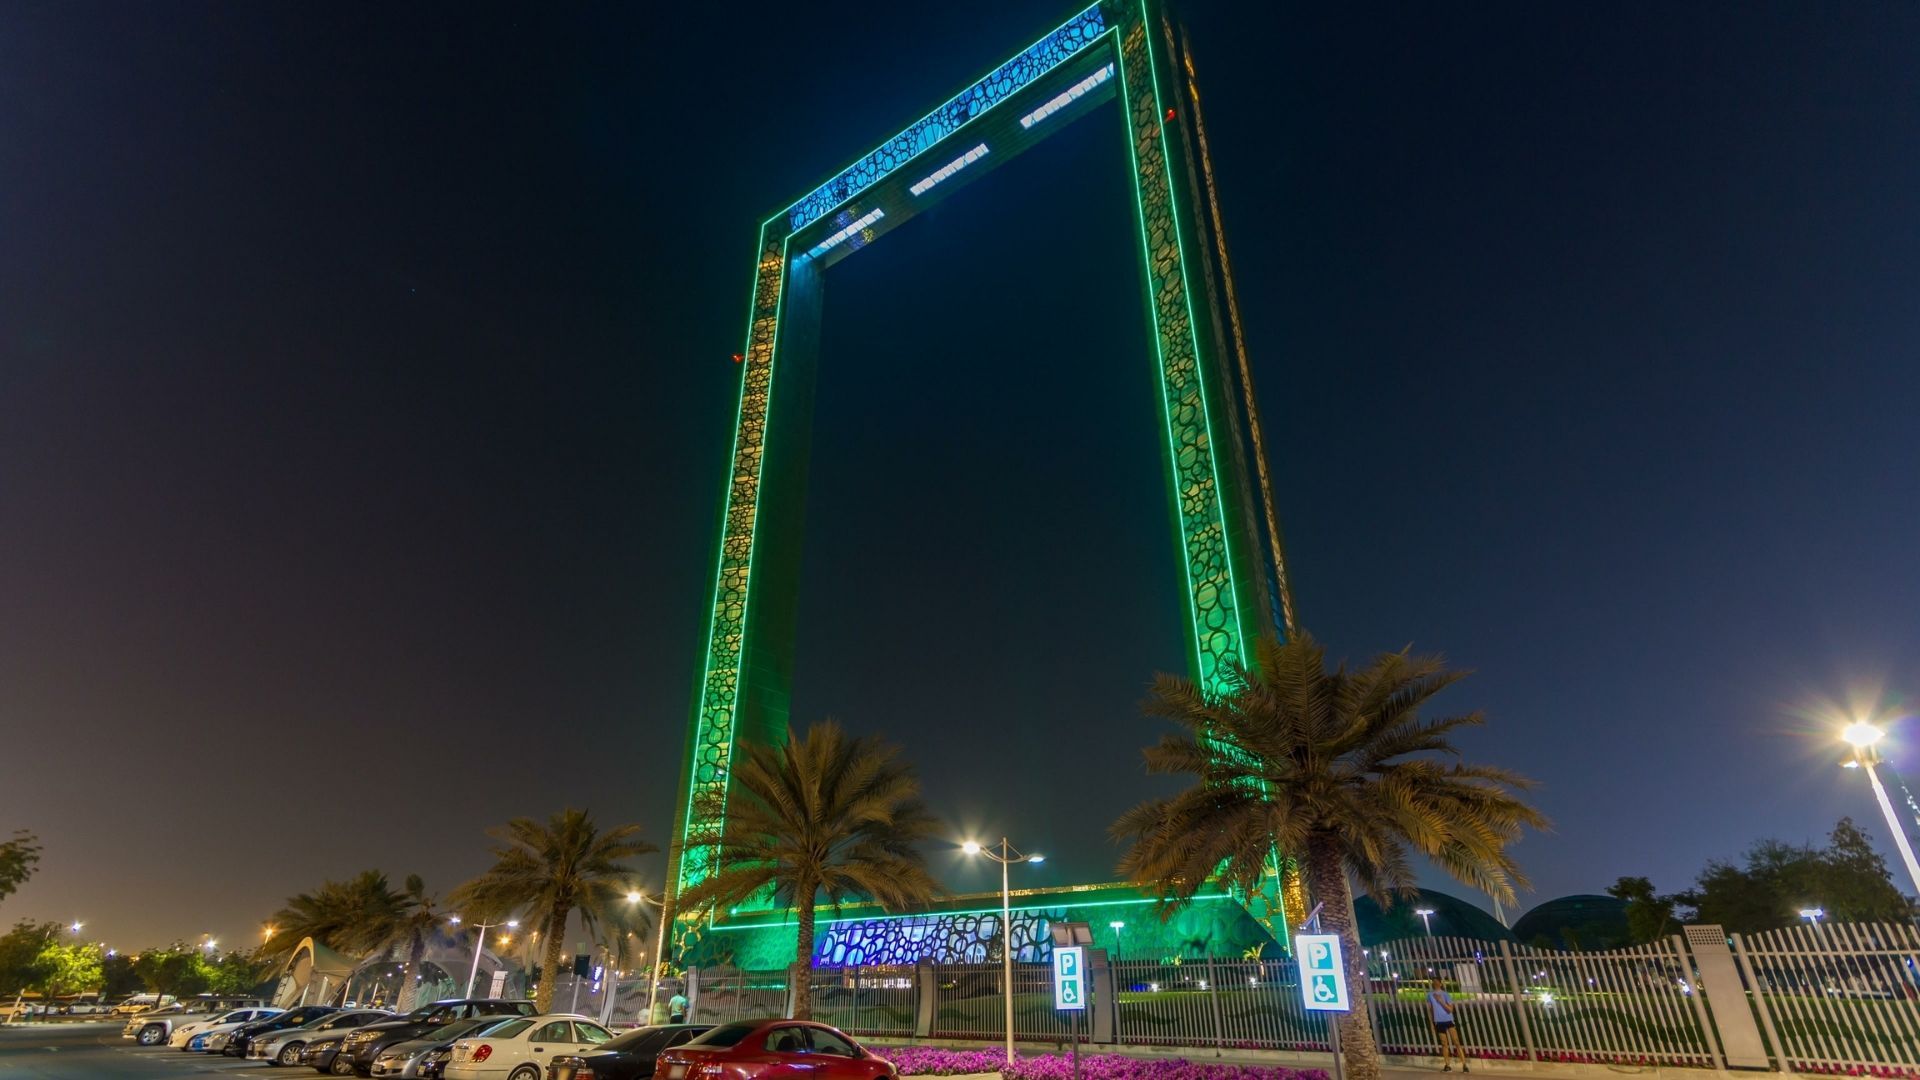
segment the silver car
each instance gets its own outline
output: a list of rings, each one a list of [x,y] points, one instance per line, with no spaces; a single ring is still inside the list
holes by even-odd
[[[393,1014],[384,1010],[364,1009],[351,1009],[319,1017],[307,1024],[254,1039],[247,1049],[247,1060],[265,1060],[275,1066],[298,1064],[303,1051],[309,1043],[319,1039],[338,1037],[357,1027],[393,1019]]]
[[[233,1009],[265,1006],[266,1002],[261,998],[208,996],[178,1002],[162,1008],[134,1015],[123,1028],[122,1037],[136,1040],[141,1046],[160,1046],[166,1044],[177,1026],[209,1019]]]
[[[401,1077],[408,1078],[419,1077],[427,1056],[435,1051],[449,1047],[457,1039],[510,1018],[498,1016],[486,1016],[459,1020],[435,1029],[417,1039],[395,1044],[381,1051],[371,1067],[371,1075],[378,1078]]]

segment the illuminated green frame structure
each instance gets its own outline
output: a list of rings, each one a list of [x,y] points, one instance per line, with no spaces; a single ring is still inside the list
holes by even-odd
[[[762,224],[759,234],[721,537],[669,860],[667,920],[675,919],[674,898],[710,873],[708,845],[725,824],[733,748],[741,742],[778,742],[786,731],[811,414],[825,270],[1108,99],[1118,99],[1136,192],[1135,233],[1139,238],[1171,511],[1181,562],[1189,671],[1207,689],[1224,690],[1258,634],[1292,632],[1292,607],[1264,448],[1186,41],[1156,0],[1100,0]],[[1286,940],[1277,876],[1273,888],[1245,900],[1254,915]],[[673,956],[699,928],[677,922]]]

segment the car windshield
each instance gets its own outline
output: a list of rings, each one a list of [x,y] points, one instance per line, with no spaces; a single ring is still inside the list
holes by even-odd
[[[414,1022],[428,1019],[439,1013],[446,1012],[450,1018],[452,1014],[452,1007],[445,1003],[434,1003],[418,1008],[402,1018]]]
[[[465,1019],[443,1025],[421,1036],[422,1040],[446,1041],[459,1038],[482,1027],[492,1026],[501,1022],[496,1016],[482,1019]]]
[[[762,1025],[756,1024],[728,1024],[713,1029],[686,1044],[692,1046],[728,1047],[736,1045]]]
[[[468,1033],[474,1036],[485,1036],[501,1038],[511,1038],[532,1026],[532,1020],[520,1017],[502,1018]]]
[[[640,1028],[622,1034],[604,1044],[603,1049],[614,1051],[641,1052],[657,1052],[669,1036],[669,1029],[659,1028]]]

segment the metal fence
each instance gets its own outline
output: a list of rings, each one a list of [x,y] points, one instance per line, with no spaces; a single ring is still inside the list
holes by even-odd
[[[1797,1071],[1872,1071],[1920,1068],[1920,935],[1907,925],[1824,923],[1732,938],[1765,1039],[1788,1070]]]
[[[1566,952],[1452,937],[1421,937],[1382,944],[1365,953],[1366,985],[1354,988],[1355,1003],[1363,1002],[1384,1053],[1436,1057],[1439,1050],[1426,993],[1436,981],[1452,995],[1457,1028],[1471,1057],[1721,1069],[1738,1061],[1741,1028],[1753,1059],[1785,1072],[1920,1073],[1920,933],[1910,926],[1823,924],[1743,937],[1703,926],[1655,944],[1602,952]],[[1185,959],[1095,964],[1090,1016],[1079,1020],[1053,1009],[1049,966],[1018,963],[1013,972],[1014,1029],[1023,1041],[1061,1042],[1100,1026],[1106,1040],[1123,1045],[1327,1051],[1327,1018],[1305,1010],[1293,960]],[[858,1035],[992,1040],[1003,1038],[1006,1003],[999,964],[817,970],[812,989],[813,1016]],[[789,1005],[786,972],[699,972],[695,1018],[711,1022],[784,1015]]]

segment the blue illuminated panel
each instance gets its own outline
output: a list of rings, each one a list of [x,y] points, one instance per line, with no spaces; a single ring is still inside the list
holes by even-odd
[[[789,228],[795,232],[823,217],[1005,99],[1090,47],[1107,27],[1098,3],[1086,8],[1046,36],[789,207]]]

